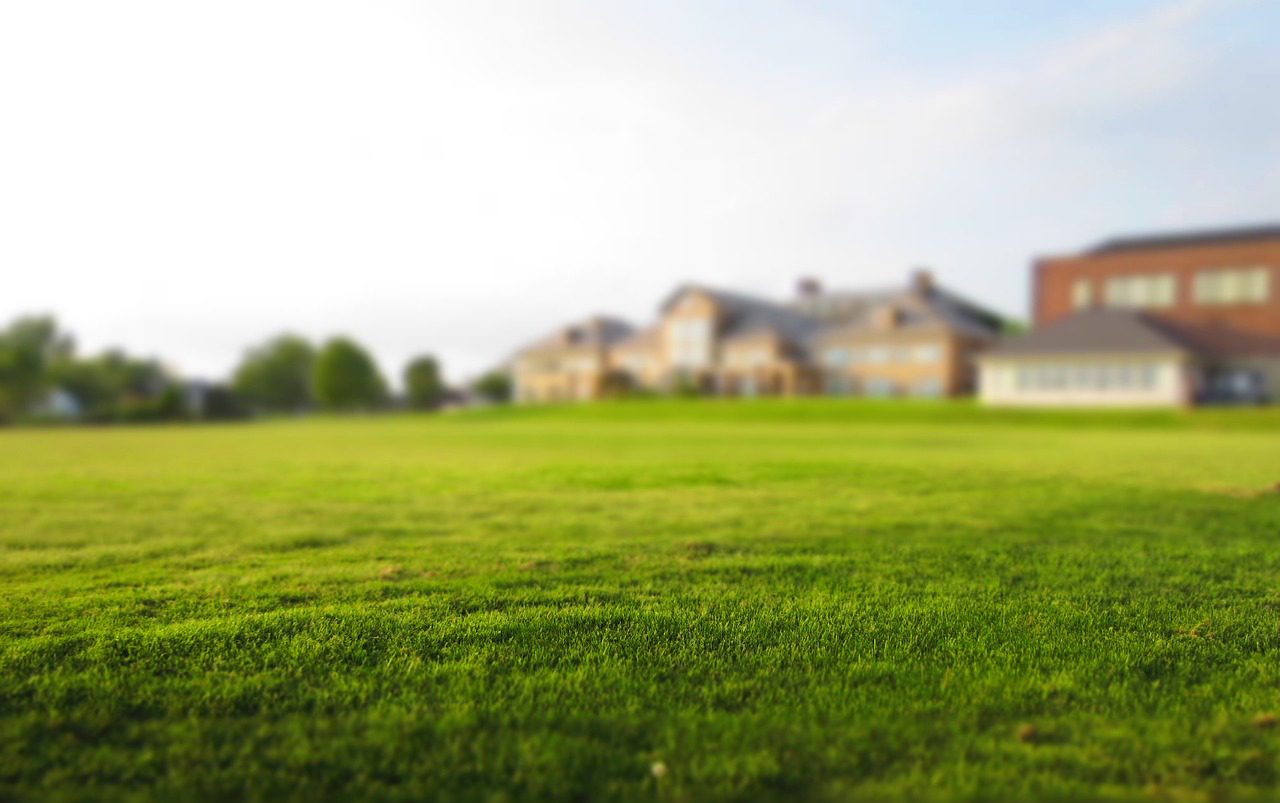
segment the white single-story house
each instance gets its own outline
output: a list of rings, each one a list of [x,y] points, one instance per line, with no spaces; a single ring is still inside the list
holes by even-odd
[[[1028,333],[1005,340],[979,357],[979,397],[984,404],[999,406],[1181,407],[1196,403],[1205,384],[1207,362],[1204,354],[1171,328],[1137,311],[1099,309],[1082,312]]]

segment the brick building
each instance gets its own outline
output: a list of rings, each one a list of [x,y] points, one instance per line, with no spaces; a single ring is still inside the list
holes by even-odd
[[[1114,239],[1080,254],[1037,259],[1032,270],[1032,310],[1035,332],[1006,342],[984,356],[982,362],[983,400],[999,404],[1049,404],[1130,405],[1260,401],[1280,397],[1280,226]],[[1153,363],[1153,342],[1165,343]]]

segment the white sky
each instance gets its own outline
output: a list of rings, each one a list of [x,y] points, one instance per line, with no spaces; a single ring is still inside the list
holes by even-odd
[[[55,312],[88,352],[110,345],[164,358],[188,376],[226,376],[245,348],[285,329],[317,338],[345,332],[370,346],[391,378],[416,353],[437,353],[454,380],[474,374],[559,323],[603,311],[646,322],[663,295],[681,280],[698,280],[781,297],[805,274],[839,287],[901,282],[912,265],[929,265],[946,285],[1011,314],[1025,315],[1028,261],[1036,254],[1080,248],[1111,234],[1280,220],[1279,4],[1268,0],[827,2],[669,2],[414,2],[3,0],[0,20],[0,321],[27,312]]]

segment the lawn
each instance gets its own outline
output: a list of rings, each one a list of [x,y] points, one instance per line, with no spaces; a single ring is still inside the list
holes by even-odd
[[[813,402],[659,402],[426,416],[298,420],[219,426],[3,431],[0,443],[0,798],[640,800],[1104,797],[1183,800],[1268,796],[1280,777],[1280,411],[1101,414],[996,414],[964,405]]]

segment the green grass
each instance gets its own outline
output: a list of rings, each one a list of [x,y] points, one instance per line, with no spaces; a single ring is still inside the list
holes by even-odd
[[[1280,784],[1280,731],[1257,717],[1280,712],[1280,493],[1280,411],[1094,414],[994,413],[963,405],[803,403],[645,403],[426,417],[289,421],[230,426],[0,431],[0,798],[690,800],[1094,797],[1176,799],[1267,796]]]

